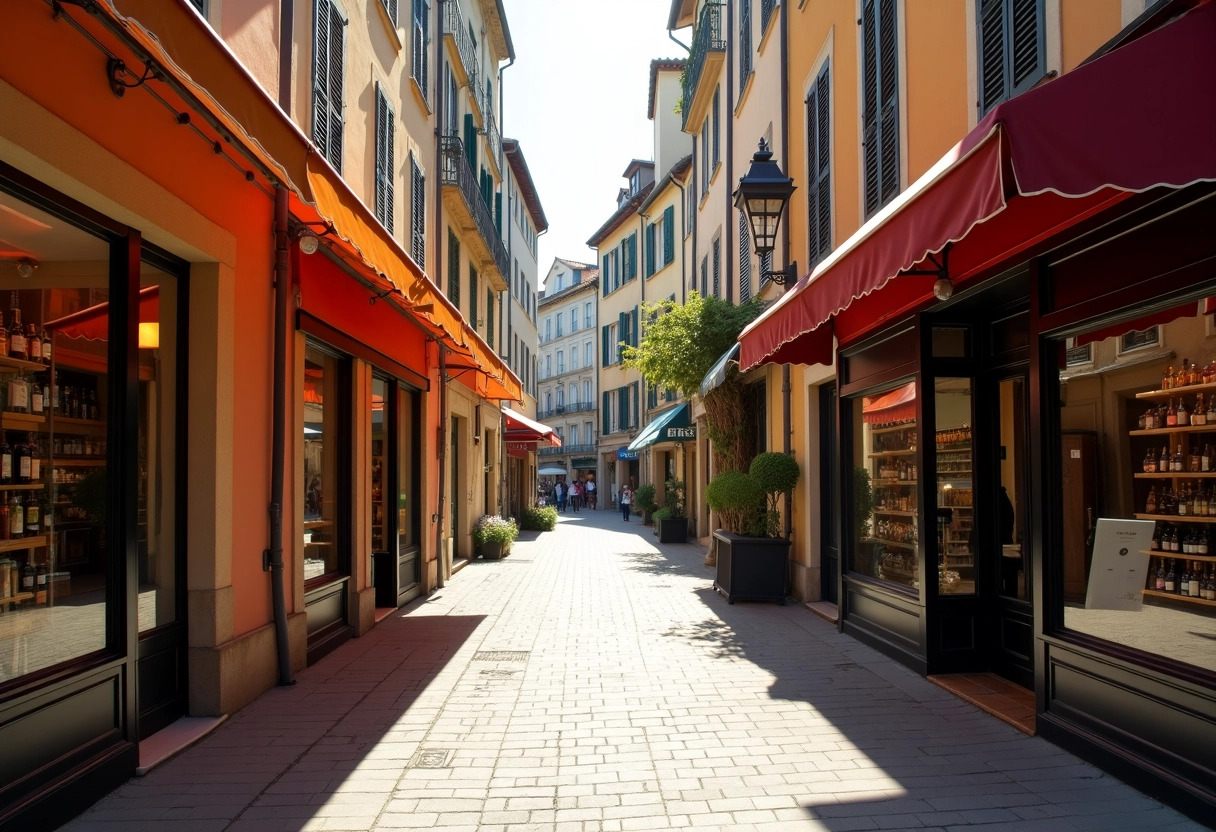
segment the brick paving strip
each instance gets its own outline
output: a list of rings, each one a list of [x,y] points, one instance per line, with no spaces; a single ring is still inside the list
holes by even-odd
[[[271,832],[416,829],[587,832],[669,828],[839,830],[903,829],[1044,832],[1080,830],[1200,830],[1193,822],[1041,739],[1025,736],[852,639],[798,605],[728,604],[711,590],[712,576],[697,545],[659,546],[636,519],[627,525],[614,511],[565,514],[555,532],[524,536],[504,561],[473,561],[440,592],[410,605],[298,676],[295,687],[270,691],[179,757],[122,787],[65,828],[73,832]]]

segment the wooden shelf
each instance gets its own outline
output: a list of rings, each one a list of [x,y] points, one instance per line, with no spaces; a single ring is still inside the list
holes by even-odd
[[[879,452],[867,454],[867,458],[873,459],[874,458],[892,457],[899,456],[912,456],[916,454],[917,450],[908,450],[903,450]]]
[[[911,550],[916,550],[916,544],[903,542],[892,541],[874,537],[875,538],[870,538],[871,540],[885,545],[898,547]]]
[[[67,433],[78,434],[85,433],[93,435],[104,435],[106,431],[106,422],[101,420],[91,420],[71,418],[60,415],[54,415],[53,419],[54,431],[58,433]]]
[[[1216,390],[1216,383],[1191,385],[1175,388],[1168,390],[1155,390],[1138,393],[1134,396],[1138,399],[1154,399],[1169,398],[1183,395]]]
[[[47,423],[45,415],[26,414],[5,411],[0,414],[0,430],[31,431],[39,429]]]
[[[971,449],[971,442],[962,442],[961,443],[939,444],[937,447],[937,453],[970,453]]]
[[[965,477],[969,478],[973,473],[973,471],[968,470],[966,471],[950,471],[938,472],[937,475],[938,479],[947,478],[961,478]]]
[[[1201,555],[1152,550],[1139,550],[1140,554],[1167,559],[1182,560],[1193,560],[1211,563],[1216,563],[1216,556],[1208,555]]]
[[[1129,431],[1129,435],[1134,436],[1168,435],[1184,433],[1201,433],[1216,432],[1216,425],[1205,424],[1200,426],[1191,425],[1178,427],[1169,427],[1149,429],[1139,429]]]
[[[915,511],[889,510],[885,509],[874,509],[874,513],[878,514],[911,517],[915,517],[918,512]]]
[[[68,467],[94,467],[105,466],[108,462],[107,458],[85,457],[53,457],[51,461],[51,467],[59,466]]]
[[[18,551],[45,546],[47,542],[47,535],[34,535],[16,539],[0,540],[0,552]]]
[[[1172,523],[1216,523],[1216,516],[1194,517],[1190,516],[1164,515],[1136,513],[1134,518],[1138,519]]]
[[[332,525],[332,520],[306,520],[302,524],[304,530],[320,528]]]
[[[1145,596],[1161,598],[1181,602],[1213,607],[1216,607],[1216,601],[1205,599],[1186,596],[1155,590],[1144,589],[1141,593]]]
[[[1132,476],[1136,479],[1201,479],[1216,478],[1216,472],[1194,472],[1193,473],[1183,472],[1149,473],[1136,473]]]
[[[34,599],[35,597],[35,593],[22,591],[8,597],[0,599],[0,604],[17,603]]]
[[[15,491],[26,491],[41,490],[45,488],[44,483],[29,483],[27,484],[20,484],[0,485],[0,492]]]
[[[883,479],[877,479],[872,480],[872,485],[891,486],[916,486],[919,481],[915,480]]]
[[[0,374],[7,374],[19,371],[31,371],[35,372],[42,371],[49,369],[48,365],[42,363],[18,359],[6,356],[0,356]]]
[[[881,428],[877,428],[870,431],[871,435],[877,435],[891,433],[901,431],[913,430],[917,427],[915,421],[905,424],[896,426]]]

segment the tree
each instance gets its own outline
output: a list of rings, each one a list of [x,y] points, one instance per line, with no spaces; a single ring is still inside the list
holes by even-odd
[[[702,297],[694,290],[683,305],[670,300],[644,304],[644,334],[637,347],[622,347],[622,359],[625,366],[639,370],[649,384],[680,391],[687,399],[696,395],[705,376],[718,360],[735,342],[742,329],[762,311],[764,303],[755,298],[738,306],[716,297]],[[744,386],[736,365],[731,364],[724,382],[704,397],[708,429],[717,471],[746,469],[752,457],[748,415],[745,407]]]

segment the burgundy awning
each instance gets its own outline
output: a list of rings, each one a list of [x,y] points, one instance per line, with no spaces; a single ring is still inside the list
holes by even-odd
[[[1216,177],[1216,3],[1205,0],[1186,15],[1079,68],[996,107],[941,160],[863,226],[741,333],[740,370],[764,363],[831,364],[833,336],[845,343],[931,298],[932,276],[905,276],[877,297],[873,295],[904,271],[930,268],[929,254],[939,254],[950,243],[949,273],[956,285],[1138,192],[1161,186],[1179,188]]]
[[[562,443],[555,430],[548,426],[537,422],[517,412],[507,409],[503,410],[506,421],[506,428],[503,440],[509,443],[540,442],[556,447],[560,447]]]

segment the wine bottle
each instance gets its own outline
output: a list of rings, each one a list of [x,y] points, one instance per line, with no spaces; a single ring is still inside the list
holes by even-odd
[[[1170,558],[1169,565],[1165,578],[1165,587],[1164,591],[1170,593],[1174,593],[1176,590],[1177,577],[1175,571],[1175,564],[1174,559]]]
[[[1174,427],[1178,425],[1178,414],[1172,396],[1169,400],[1168,408],[1166,412],[1166,427]]]
[[[1207,424],[1206,417],[1206,411],[1203,394],[1199,393],[1196,397],[1194,408],[1191,413],[1191,426],[1203,426]]]
[[[1190,414],[1187,408],[1183,397],[1179,397],[1179,401],[1176,413],[1176,418],[1177,426],[1183,427],[1190,425]]]
[[[1200,597],[1200,578],[1199,563],[1195,562],[1192,566],[1189,578],[1189,585],[1188,596],[1195,598]]]
[[[9,357],[21,360],[28,360],[28,355],[25,331],[21,321],[21,311],[19,307],[19,297],[15,289],[12,293],[11,316],[9,331]]]
[[[27,324],[25,336],[26,337],[27,353],[30,360],[38,363],[42,363],[42,345],[35,326],[32,322]]]
[[[1157,567],[1154,584],[1155,591],[1164,591],[1165,585],[1165,577],[1164,558],[1158,558]]]
[[[25,521],[23,500],[19,492],[10,492],[9,505],[9,520],[10,538],[16,539],[24,536]]]
[[[16,482],[23,484],[28,484],[31,479],[31,475],[32,457],[29,445],[26,443],[20,442],[16,445],[14,453],[17,463]]]
[[[1151,448],[1147,452],[1142,464],[1143,470],[1146,473],[1155,473],[1157,468],[1157,462],[1156,457]]]
[[[1147,514],[1157,514],[1157,495],[1155,486],[1152,486],[1147,497],[1145,510]]]

